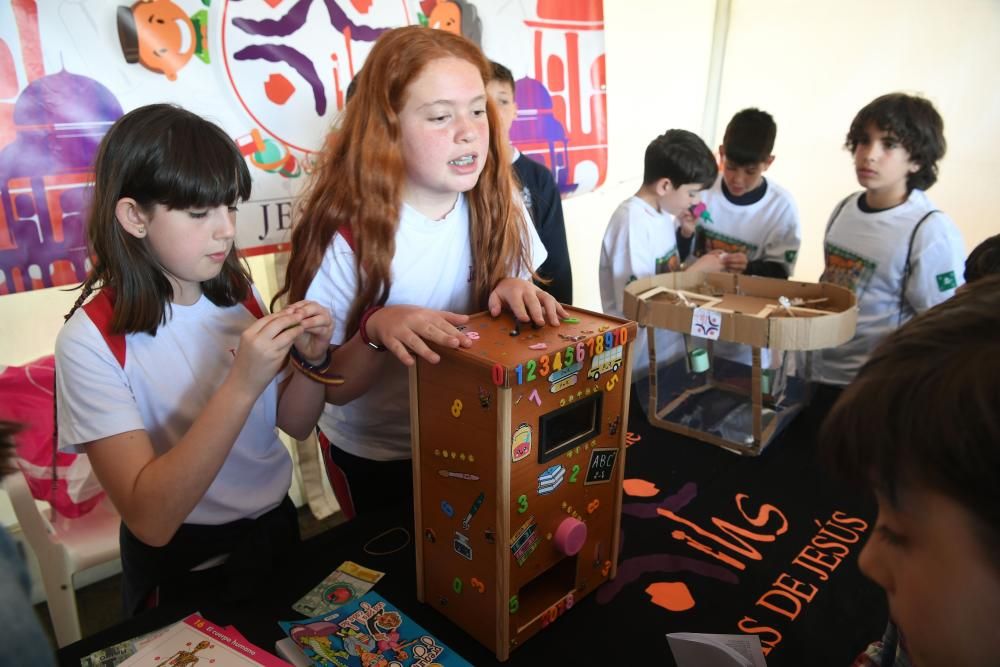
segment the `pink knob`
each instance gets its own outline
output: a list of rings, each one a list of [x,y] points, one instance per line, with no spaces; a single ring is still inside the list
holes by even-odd
[[[568,556],[576,555],[582,549],[587,537],[587,529],[586,524],[579,520],[571,517],[566,517],[560,524],[555,533],[553,538],[556,548],[562,553]]]

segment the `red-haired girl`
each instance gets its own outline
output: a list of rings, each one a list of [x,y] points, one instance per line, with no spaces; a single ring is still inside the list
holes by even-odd
[[[337,132],[331,134],[298,215],[285,287],[292,301],[306,297],[328,307],[335,318],[333,363],[347,382],[327,388],[328,405],[320,422],[321,434],[329,443],[331,481],[347,516],[411,496],[410,433],[407,369],[417,355],[434,364],[440,359],[425,342],[454,347],[472,345],[458,327],[467,322],[467,313],[487,308],[496,316],[505,304],[521,321],[557,325],[565,312],[555,300],[530,282],[534,269],[547,257],[512,183],[511,164],[495,110],[484,89],[493,74],[489,62],[471,41],[445,31],[409,26],[384,33],[370,52]]]

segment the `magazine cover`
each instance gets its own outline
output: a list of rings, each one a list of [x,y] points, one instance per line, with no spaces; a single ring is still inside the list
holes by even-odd
[[[228,631],[196,614],[192,615],[173,625],[165,632],[122,663],[122,667],[174,667],[202,664],[218,667],[287,667],[288,663],[245,640],[241,634]]]
[[[402,667],[428,667],[433,664],[443,667],[471,665],[375,592],[369,593],[338,608],[331,613],[300,621],[278,621],[281,628],[314,664],[323,667],[368,667],[372,665],[390,665]]]

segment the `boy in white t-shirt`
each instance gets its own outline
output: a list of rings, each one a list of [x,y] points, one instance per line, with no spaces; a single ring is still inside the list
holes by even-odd
[[[722,144],[719,148],[722,171],[712,187],[702,195],[710,217],[700,217],[696,228],[689,224],[682,224],[678,231],[677,243],[684,258],[694,238],[694,254],[698,257],[714,250],[726,252],[723,261],[726,269],[733,272],[784,279],[792,273],[801,241],[800,221],[796,204],[787,190],[763,176],[774,160],[773,149],[777,127],[770,114],[755,108],[748,108],[736,113],[728,124]]]
[[[602,306],[605,313],[622,317],[625,286],[636,279],[687,268],[700,271],[716,272],[724,270],[720,253],[710,253],[683,268],[677,251],[675,233],[676,226],[675,217],[693,218],[689,208],[697,202],[700,191],[714,182],[718,171],[715,159],[707,145],[696,135],[688,131],[673,128],[652,141],[645,151],[643,184],[635,194],[620,204],[611,217],[603,239],[599,267],[599,277]],[[633,378],[637,380],[647,376],[648,352],[645,329],[641,328],[633,345]],[[681,335],[657,328],[656,347],[658,359],[669,359],[681,345]]]
[[[820,280],[848,287],[857,294],[859,313],[855,338],[838,347],[817,352],[813,357],[812,380],[834,387],[849,385],[871,352],[886,335],[914,316],[951,297],[961,283],[965,256],[962,237],[952,220],[936,208],[924,192],[937,181],[937,163],[946,152],[942,118],[927,99],[895,92],[877,98],[858,112],[851,124],[844,146],[852,152],[858,181],[866,190],[848,196],[834,209],[825,234],[825,270]]]

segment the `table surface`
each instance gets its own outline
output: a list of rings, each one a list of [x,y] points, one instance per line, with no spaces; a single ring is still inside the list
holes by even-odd
[[[374,589],[474,665],[537,665],[546,663],[583,665],[674,664],[664,635],[671,632],[754,633],[771,649],[767,658],[770,667],[810,665],[844,667],[883,630],[887,616],[884,594],[857,570],[857,555],[874,522],[874,504],[866,495],[829,478],[817,460],[814,443],[819,417],[804,413],[758,457],[748,458],[650,426],[633,400],[625,478],[649,496],[624,496],[619,576],[582,599],[538,635],[516,649],[504,664],[431,607],[416,600],[412,507],[404,507],[355,519],[296,546],[295,566],[262,586],[254,601],[234,605],[206,599],[195,609],[156,608],[58,651],[60,665],[79,667],[81,656],[174,622],[195,611],[221,625],[232,624],[252,642],[273,653],[275,641],[283,636],[276,621],[302,619],[290,606],[346,559],[386,573]]]

